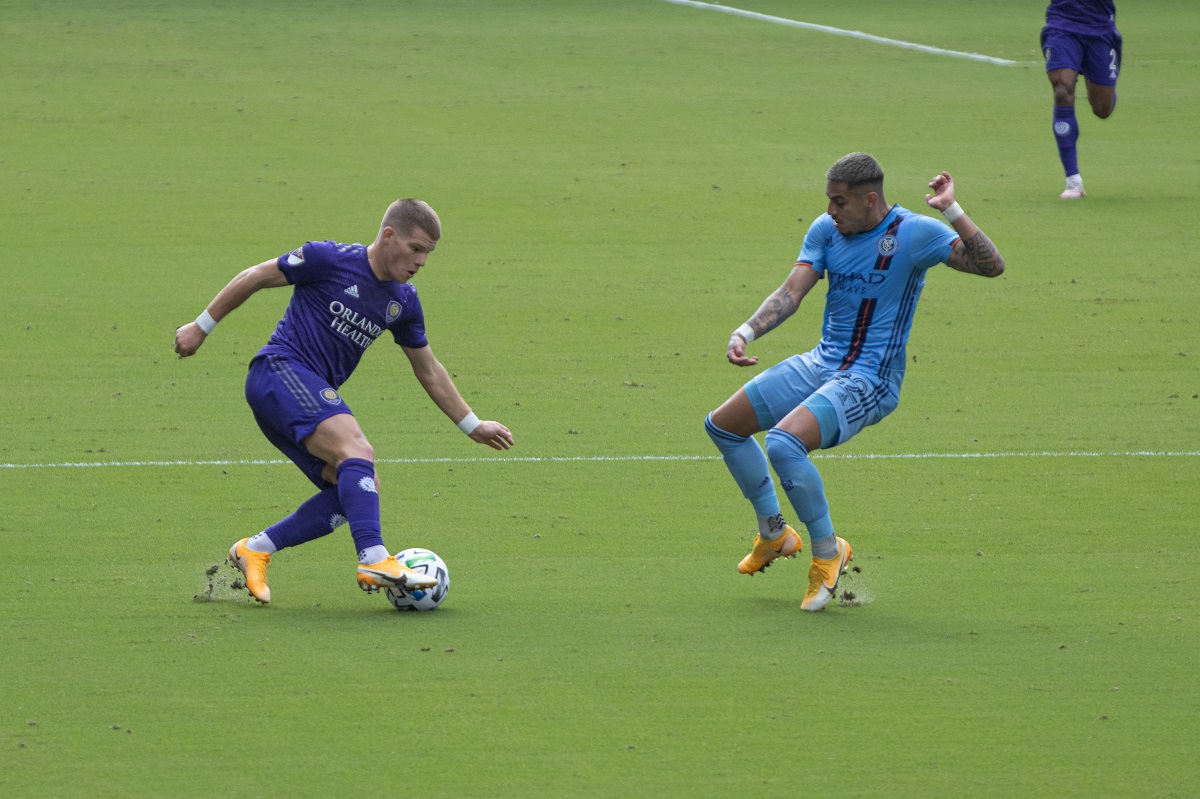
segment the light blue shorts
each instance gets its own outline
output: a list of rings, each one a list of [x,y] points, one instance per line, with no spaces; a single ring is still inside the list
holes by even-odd
[[[900,381],[884,379],[874,374],[852,371],[835,371],[819,364],[807,353],[793,356],[761,373],[744,385],[744,389],[753,407],[761,430],[768,430],[800,405],[809,406],[822,424],[822,447],[831,447],[846,442],[863,429],[880,421],[899,405]],[[822,417],[829,418],[828,407],[822,408],[823,402],[810,400],[814,395],[824,399],[836,415],[836,434],[828,430]]]

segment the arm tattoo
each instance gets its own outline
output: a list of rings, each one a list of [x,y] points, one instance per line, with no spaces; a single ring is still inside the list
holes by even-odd
[[[952,260],[951,266],[959,271],[989,277],[997,276],[1003,272],[1005,264],[1004,260],[991,240],[982,231],[978,231],[968,239],[962,239],[963,249]]]
[[[785,286],[782,286],[767,298],[748,322],[756,337],[760,337],[780,324],[798,308],[799,302]]]

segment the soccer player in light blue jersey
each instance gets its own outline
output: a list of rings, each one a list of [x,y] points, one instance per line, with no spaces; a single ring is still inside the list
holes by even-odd
[[[957,205],[952,177],[944,171],[930,182],[926,203],[943,214],[951,226],[885,201],[882,168],[873,157],[860,151],[840,158],[827,172],[828,209],[808,228],[798,260],[787,279],[730,338],[727,349],[728,361],[741,367],[756,365],[759,359],[746,356],[746,346],[788,319],[822,278],[828,278],[822,336],[815,349],[789,358],[754,377],[706,418],[706,429],[759,520],[752,550],[738,565],[739,572],[754,575],[777,558],[793,556],[803,548],[800,536],[784,519],[769,468],[773,468],[796,514],[809,533],[813,556],[801,609],[819,612],[835,595],[840,575],[853,555],[849,542],[835,534],[821,477],[808,455],[816,449],[838,446],[896,409],[906,364],[906,345],[927,269],[940,262],[964,273],[993,277],[1003,273],[1004,261],[991,241]],[[766,429],[765,451],[753,436]]]
[[[1081,199],[1085,194],[1077,158],[1077,143],[1079,132],[1075,111],[1075,95],[1078,76],[1084,74],[1089,103],[1096,118],[1107,119],[1113,112],[1117,101],[1116,88],[1122,60],[1122,38],[1115,25],[1115,6],[1113,0],[1050,0],[1040,38],[1046,71],[1054,94],[1053,132],[1066,177],[1061,199]]]
[[[319,491],[292,514],[254,536],[237,541],[229,550],[229,561],[243,572],[248,590],[262,604],[271,601],[265,573],[273,552],[319,538],[347,522],[358,553],[357,582],[368,593],[387,588],[424,588],[437,581],[401,565],[383,544],[374,450],[338,390],[353,371],[368,346],[387,331],[406,355],[416,378],[437,407],[473,440],[502,451],[514,444],[511,432],[500,422],[479,420],[459,393],[446,369],[435,357],[426,337],[423,311],[415,288],[409,282],[425,264],[441,235],[441,222],[432,208],[421,200],[410,198],[394,201],[385,212],[377,237],[371,245],[310,242],[293,251],[244,270],[224,287],[195,321],[176,329],[175,349],[181,358],[194,355],[218,322],[261,289],[294,286],[291,302],[269,341],[250,362],[245,395],[263,434],[313,482]]]

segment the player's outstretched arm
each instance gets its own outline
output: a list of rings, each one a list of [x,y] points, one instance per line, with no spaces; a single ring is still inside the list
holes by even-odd
[[[751,318],[741,327],[732,333],[727,348],[727,359],[737,366],[749,366],[758,363],[757,357],[747,357],[745,351],[748,343],[772,330],[793,314],[798,308],[802,300],[820,278],[817,272],[807,265],[799,265],[794,268],[780,288],[767,298]]]
[[[928,184],[933,194],[926,194],[926,201],[929,206],[943,213],[960,238],[954,245],[947,262],[950,267],[962,272],[989,277],[994,277],[1004,273],[1005,261],[994,244],[961,209],[955,200],[953,179],[948,172],[943,171]]]
[[[287,285],[287,280],[274,259],[242,271],[225,286],[209,304],[205,310],[207,317],[206,324],[213,325],[239,306],[260,289]],[[175,351],[182,358],[195,354],[208,335],[199,322],[205,317],[203,313],[199,319],[177,328],[175,332]]]
[[[499,450],[506,450],[514,444],[513,436],[507,427],[497,421],[487,420],[478,420],[458,391],[446,369],[437,359],[429,346],[418,348],[402,347],[411,364],[415,376],[437,407],[453,421],[473,440]]]

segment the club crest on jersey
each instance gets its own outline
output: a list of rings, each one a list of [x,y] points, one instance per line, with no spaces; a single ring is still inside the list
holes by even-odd
[[[323,400],[329,404],[335,406],[339,405],[343,402],[334,388],[326,388],[320,392],[320,395]]]
[[[386,323],[389,324],[396,320],[400,315],[402,311],[402,306],[398,301],[392,300],[387,306],[385,315]]]
[[[897,249],[898,243],[895,236],[888,234],[880,238],[877,245],[877,250],[879,255],[887,257],[893,255]]]

